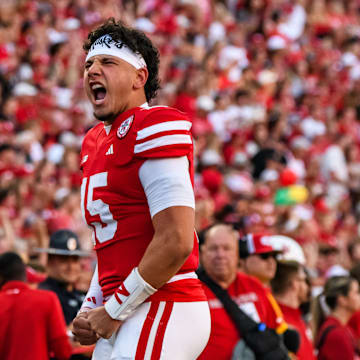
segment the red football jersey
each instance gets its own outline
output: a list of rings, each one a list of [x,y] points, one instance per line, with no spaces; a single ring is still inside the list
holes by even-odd
[[[211,317],[211,331],[210,338],[206,347],[198,359],[211,360],[227,360],[231,359],[232,353],[236,343],[241,339],[234,323],[225,310],[221,302],[211,290],[203,283],[205,292],[209,302]],[[239,272],[236,278],[227,290],[233,301],[237,303],[239,307],[256,321],[265,323],[269,328],[276,328],[279,324],[279,320],[276,315],[268,298],[267,292],[259,280],[246,274]]]
[[[169,107],[150,107],[146,106],[131,109],[119,115],[110,128],[105,128],[102,122],[89,131],[84,138],[81,154],[81,167],[83,171],[83,177],[81,189],[81,205],[86,222],[94,231],[94,243],[98,261],[99,280],[104,297],[111,295],[120,284],[139,263],[154,234],[154,230],[145,193],[139,178],[139,169],[146,160],[153,158],[165,158],[187,156],[189,163],[190,178],[193,184],[193,145],[190,131],[191,123],[185,114]],[[166,284],[148,299],[182,301],[194,301],[206,299],[200,283],[197,279],[187,279]],[[198,246],[195,233],[193,251],[180,270],[178,274],[193,272],[198,266]]]

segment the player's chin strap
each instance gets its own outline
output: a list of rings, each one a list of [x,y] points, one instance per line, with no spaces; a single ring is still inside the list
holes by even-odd
[[[105,309],[111,318],[123,321],[132,314],[135,309],[146,300],[146,299],[158,290],[154,288],[143,279],[139,273],[136,266],[129,275],[110,298],[105,304]]]

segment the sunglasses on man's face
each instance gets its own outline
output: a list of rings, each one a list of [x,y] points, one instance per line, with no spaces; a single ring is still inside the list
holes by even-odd
[[[277,255],[278,254],[270,252],[268,253],[257,254],[262,260],[266,260],[270,258],[274,258],[276,261]]]

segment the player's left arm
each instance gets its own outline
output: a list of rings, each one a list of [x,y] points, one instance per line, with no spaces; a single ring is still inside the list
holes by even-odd
[[[195,206],[194,195],[189,173],[189,161],[184,157],[147,160],[140,169],[139,174],[147,199],[155,233],[151,242],[138,266],[139,275],[156,290],[164,285],[181,267],[193,250],[195,217],[194,210]]]
[[[164,285],[182,266],[192,251],[194,240],[194,208],[183,206],[172,206],[156,214],[153,218],[153,223],[155,231],[154,236],[145,253],[138,267],[138,271],[142,278],[152,286],[157,289]]]

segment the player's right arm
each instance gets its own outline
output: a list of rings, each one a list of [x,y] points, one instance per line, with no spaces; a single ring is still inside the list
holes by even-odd
[[[96,265],[89,289],[86,295],[82,305],[80,309],[80,313],[84,311],[89,311],[87,310],[92,309],[102,305],[103,303],[103,295],[100,284],[99,285],[98,269],[98,265]]]
[[[103,296],[101,288],[99,284],[98,277],[98,269],[97,264],[91,281],[90,286],[80,310],[73,322],[73,326],[72,333],[74,334],[75,340],[79,342],[83,345],[91,345],[95,343],[98,338],[95,332],[91,328],[89,321],[87,319],[87,312],[91,309],[93,309],[103,304]]]

